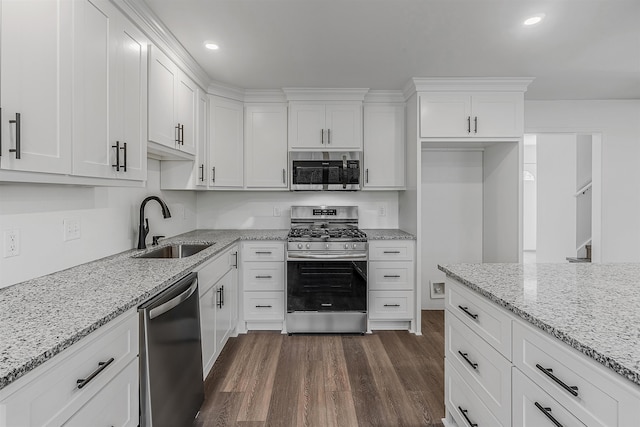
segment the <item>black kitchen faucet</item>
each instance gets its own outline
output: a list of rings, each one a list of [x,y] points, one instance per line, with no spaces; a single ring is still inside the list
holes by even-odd
[[[146,245],[145,241],[149,231],[148,219],[144,217],[144,210],[146,205],[150,200],[154,200],[158,202],[161,206],[162,212],[164,218],[170,218],[171,216],[169,209],[165,202],[156,196],[149,196],[142,201],[140,209],[139,236],[138,244],[137,249],[146,249]]]

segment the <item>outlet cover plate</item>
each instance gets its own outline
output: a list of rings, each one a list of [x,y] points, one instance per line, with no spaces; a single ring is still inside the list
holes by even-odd
[[[18,229],[4,230],[4,256],[5,258],[17,256],[20,254],[20,233]]]
[[[80,239],[81,235],[81,231],[80,220],[77,218],[67,218],[63,220],[63,240],[66,241]]]

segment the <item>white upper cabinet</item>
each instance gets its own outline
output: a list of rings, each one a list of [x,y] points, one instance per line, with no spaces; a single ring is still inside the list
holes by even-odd
[[[0,168],[9,170],[42,172],[64,174],[71,172],[71,110],[72,78],[72,2],[62,0],[40,1],[15,1],[3,0],[0,4],[1,9],[0,42],[0,125],[1,147]]]
[[[287,188],[287,105],[255,105],[245,106],[245,157],[246,187],[258,189],[280,189]]]
[[[405,123],[404,104],[389,105],[385,104],[364,104],[364,189],[400,189],[405,187]]]
[[[207,148],[208,140],[207,136],[208,126],[208,97],[206,93],[200,89],[198,90],[197,105],[197,122],[196,145],[196,159],[195,163],[196,171],[194,179],[196,187],[207,187],[208,183],[207,177],[208,169]]]
[[[75,26],[74,41],[74,77],[73,122],[73,174],[82,176],[139,180],[146,180],[146,144],[145,135],[147,56],[147,40],[108,0],[82,0],[73,2]]]
[[[289,148],[293,150],[307,149],[314,150],[362,150],[362,102],[325,103],[313,102],[291,102],[289,118]]]
[[[196,130],[195,126],[197,94],[195,83],[178,68],[176,64],[156,47],[152,45],[150,54],[148,93],[148,137],[149,141],[177,150],[188,155],[195,154]]]
[[[209,159],[209,188],[243,188],[243,103],[216,96],[210,96],[210,130]]]
[[[500,137],[521,137],[523,132],[523,93],[511,93],[507,92],[485,93],[443,93],[420,93],[420,137],[424,138],[439,137],[478,137],[483,138]]]

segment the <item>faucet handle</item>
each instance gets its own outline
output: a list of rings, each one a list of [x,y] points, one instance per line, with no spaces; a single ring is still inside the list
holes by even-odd
[[[152,245],[154,246],[158,245],[160,239],[164,238],[166,236],[162,235],[155,235],[153,236],[152,237]]]
[[[149,225],[148,220],[146,217],[144,221],[145,223],[145,224],[143,228],[145,232],[145,237],[148,234],[149,230]]]

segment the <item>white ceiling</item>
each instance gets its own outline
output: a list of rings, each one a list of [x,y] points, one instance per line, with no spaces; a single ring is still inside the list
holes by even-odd
[[[149,6],[214,81],[247,89],[275,89],[285,87],[363,87],[373,89],[402,89],[412,77],[536,77],[526,95],[526,99],[640,99],[640,0],[145,0]],[[546,18],[537,26],[525,27],[521,24],[526,17],[545,12]],[[209,51],[202,46],[206,39],[220,45],[219,51]]]

